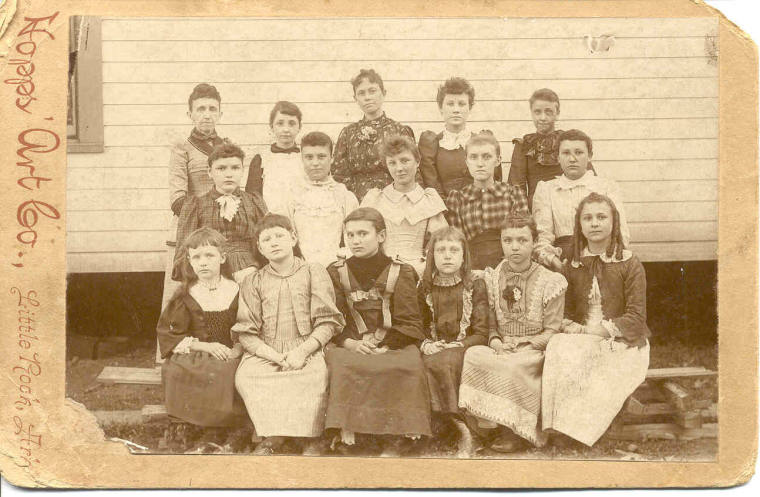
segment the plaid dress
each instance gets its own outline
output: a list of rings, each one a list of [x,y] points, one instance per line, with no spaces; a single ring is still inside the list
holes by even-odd
[[[447,219],[450,225],[462,230],[470,245],[474,269],[482,269],[486,267],[494,267],[503,257],[499,240],[499,232],[504,218],[514,209],[528,214],[528,202],[523,189],[500,182],[496,182],[485,189],[481,189],[470,183],[461,190],[452,190],[447,197],[446,204],[448,208]]]
[[[228,244],[227,263],[233,273],[251,266],[255,265],[253,242],[256,223],[267,213],[267,209],[259,194],[237,190],[232,194],[241,198],[237,212],[230,222],[222,217],[220,211],[220,206],[216,199],[223,196],[213,187],[207,194],[199,197],[190,197],[182,207],[177,229],[177,246],[180,247],[186,238],[195,230],[202,227],[210,227],[225,236]],[[178,260],[183,256],[180,250],[176,252],[172,277],[175,281],[180,279]]]

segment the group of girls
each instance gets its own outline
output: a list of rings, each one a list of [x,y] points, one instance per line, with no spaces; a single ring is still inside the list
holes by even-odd
[[[537,90],[529,101],[536,132],[515,141],[508,184],[500,181],[501,149],[491,132],[467,132],[466,118],[474,102],[474,88],[461,77],[444,82],[436,98],[446,126],[442,133],[424,132],[417,147],[410,129],[386,117],[381,108],[385,94],[382,80],[374,70],[362,70],[351,84],[365,118],[344,128],[335,146],[326,134],[312,131],[295,144],[303,116],[295,104],[278,101],[269,118],[275,142],[251,161],[245,182],[243,151],[201,125],[220,119],[221,96],[211,85],[198,85],[190,97],[188,114],[195,124],[182,157],[172,156],[171,178],[179,184],[176,164],[186,163],[184,190],[172,193],[172,208],[178,218],[171,279],[182,282],[167,300],[158,327],[167,410],[172,418],[201,426],[235,426],[252,422],[258,444],[255,454],[277,453],[289,439],[301,445],[305,454],[323,454],[328,441],[333,451],[350,454],[352,447],[379,444],[384,455],[399,455],[448,426],[459,433],[459,454],[471,456],[478,441],[502,453],[545,444],[551,434],[564,435],[591,446],[604,433],[630,393],[645,379],[649,355],[645,305],[646,283],[642,264],[628,249],[629,235],[617,184],[596,175],[590,163],[593,141],[581,130],[555,131],[560,102],[552,90]],[[206,175],[214,182],[206,192],[191,188],[193,155],[203,151],[208,143]]]

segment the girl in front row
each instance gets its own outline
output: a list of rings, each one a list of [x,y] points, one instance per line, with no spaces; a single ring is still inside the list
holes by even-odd
[[[419,304],[427,337],[421,345],[431,399],[433,413],[444,417],[460,431],[458,456],[463,457],[472,456],[473,444],[471,435],[462,418],[458,403],[458,393],[465,350],[474,345],[486,345],[488,336],[488,319],[489,305],[486,285],[482,278],[476,279],[470,268],[470,259],[464,234],[456,228],[446,227],[434,232],[429,244],[425,270],[418,290]]]
[[[206,227],[194,231],[185,238],[178,252],[180,259],[179,268],[182,284],[173,296],[159,319],[157,331],[161,356],[165,360],[162,365],[162,378],[165,394],[165,406],[170,417],[192,424],[207,427],[222,427],[245,423],[247,419],[245,409],[235,390],[234,379],[242,349],[229,332],[235,322],[238,306],[238,284],[233,281],[226,261],[227,257],[226,240],[220,233]]]
[[[638,258],[624,247],[619,210],[609,197],[592,192],[580,202],[575,218],[572,262],[565,269],[568,284],[562,332],[551,339],[546,352],[543,380],[542,415],[543,428],[558,431],[591,447],[605,432],[627,398],[645,379],[649,361],[649,347],[647,338],[651,335],[646,323],[646,279],[644,269]]]
[[[253,452],[258,455],[272,454],[280,448],[288,437],[299,437],[304,445],[304,455],[315,455],[319,453],[318,437],[323,433],[327,397],[328,373],[322,349],[343,328],[345,320],[335,305],[334,291],[326,270],[317,263],[307,263],[301,258],[296,236],[288,219],[280,215],[267,215],[257,227],[255,238],[263,268],[245,279],[242,286],[237,322],[233,328],[245,351],[236,375],[235,384],[242,397],[258,435],[266,437]]]
[[[409,438],[417,438],[421,435],[430,436],[430,399],[422,359],[418,347],[424,338],[416,294],[416,276],[414,268],[385,256],[381,247],[386,235],[386,228],[382,215],[374,208],[359,208],[348,215],[344,221],[345,241],[353,255],[346,260],[333,263],[328,269],[336,293],[338,309],[346,316],[346,328],[334,340],[337,347],[328,349],[326,356],[330,372],[330,382],[326,427],[341,429],[341,443],[351,446],[355,444],[355,433],[387,435],[383,455],[398,456],[407,448]]]

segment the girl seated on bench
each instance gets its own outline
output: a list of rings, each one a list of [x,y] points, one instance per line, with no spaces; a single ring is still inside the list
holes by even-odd
[[[645,379],[649,361],[649,347],[647,338],[651,335],[646,323],[646,281],[644,269],[638,258],[625,248],[621,231],[620,215],[611,198],[592,192],[580,202],[575,218],[572,262],[564,271],[568,282],[562,333],[553,336],[547,347],[543,373],[542,426],[565,434],[589,446],[593,445],[606,430],[627,399]]]
[[[229,331],[235,322],[238,306],[238,284],[233,281],[226,261],[227,255],[226,240],[219,232],[205,226],[194,231],[185,238],[179,250],[179,271],[182,283],[167,305],[158,322],[157,331],[161,356],[166,359],[162,365],[162,379],[165,392],[165,406],[170,416],[189,423],[206,427],[232,426],[246,422],[247,418],[244,405],[235,390],[234,379],[242,349],[233,339]]]
[[[242,287],[238,319],[233,329],[237,334],[245,352],[236,376],[236,386],[243,398],[258,435],[266,437],[253,452],[257,455],[270,454],[277,451],[289,436],[302,438],[305,455],[316,455],[319,451],[318,438],[324,430],[328,380],[328,372],[322,349],[343,328],[345,321],[335,304],[335,297],[330,279],[325,269],[317,263],[307,263],[302,258],[292,226],[286,216],[269,214],[257,226],[255,238],[263,269],[245,278]]]

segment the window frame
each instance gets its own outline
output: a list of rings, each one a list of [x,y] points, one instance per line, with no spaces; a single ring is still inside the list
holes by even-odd
[[[102,42],[101,17],[88,16],[86,39],[81,41],[77,54],[74,72],[73,96],[76,133],[76,137],[67,137],[67,153],[102,153],[104,149],[102,62]],[[75,17],[71,15],[69,26],[71,30],[71,20]]]

